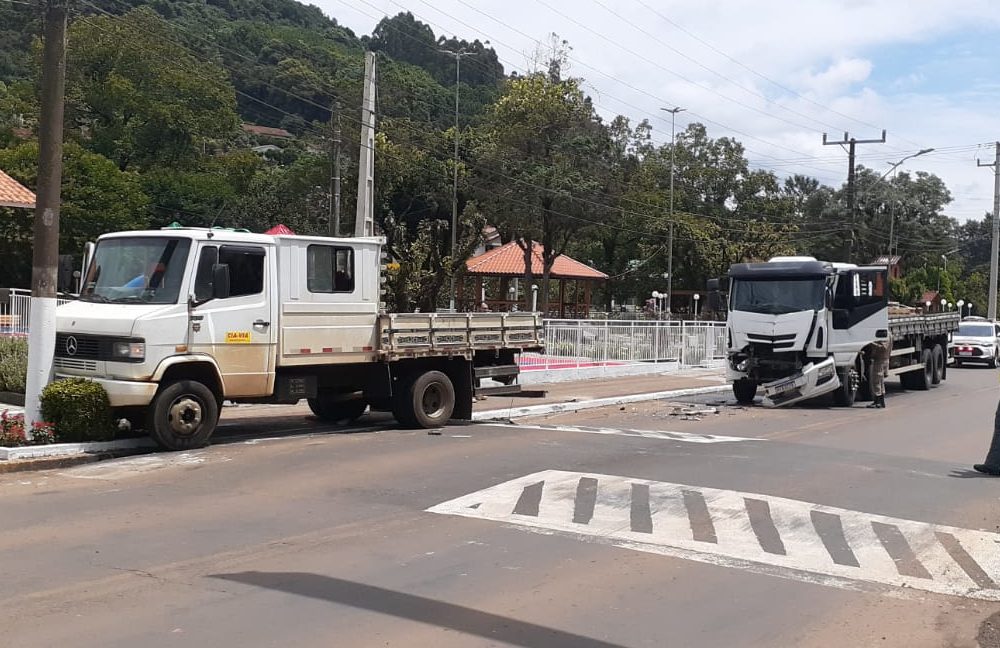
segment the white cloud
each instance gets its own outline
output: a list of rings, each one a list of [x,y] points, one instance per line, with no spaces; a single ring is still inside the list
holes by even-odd
[[[954,215],[979,217],[992,206],[992,177],[974,164],[975,150],[948,148],[990,141],[1000,136],[993,113],[1000,98],[1000,89],[991,78],[971,79],[967,90],[935,88],[933,70],[961,74],[980,43],[1000,37],[1000,14],[993,0],[767,0],[703,0],[697,3],[675,0],[543,0],[551,9],[536,1],[518,0],[317,0],[322,9],[358,33],[369,33],[379,18],[407,9],[434,28],[435,33],[490,40],[507,68],[524,70],[539,41],[554,31],[573,45],[571,73],[585,78],[603,115],[621,114],[653,122],[659,142],[669,138],[669,120],[659,107],[679,105],[689,109],[677,118],[680,129],[690,120],[704,121],[712,136],[732,135],[744,143],[750,159],[779,173],[806,172],[829,184],[840,184],[846,176],[846,157],[838,147],[821,145],[822,131],[837,139],[846,131],[859,138],[879,137],[882,127],[888,130],[888,143],[859,147],[859,161],[872,168],[887,168],[886,163],[928,146],[939,150],[908,163],[905,168],[929,170],[943,177],[955,194]],[[913,58],[892,59],[888,53],[903,49]],[[992,147],[978,151],[979,156],[992,159]]]

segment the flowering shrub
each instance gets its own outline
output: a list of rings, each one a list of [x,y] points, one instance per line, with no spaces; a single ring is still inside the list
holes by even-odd
[[[20,414],[11,415],[5,409],[0,415],[0,447],[13,447],[29,445],[45,445],[57,442],[57,437],[54,424],[46,422],[35,422],[32,426],[32,439],[27,439],[24,415]]]
[[[20,414],[16,415],[11,415],[5,410],[0,415],[0,446],[12,447],[17,446],[26,445],[27,441],[25,431],[24,416]]]

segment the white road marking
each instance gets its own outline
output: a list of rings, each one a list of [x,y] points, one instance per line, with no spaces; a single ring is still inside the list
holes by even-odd
[[[550,430],[555,431],[624,436],[673,441],[704,444],[766,441],[764,439],[703,434],[699,434],[687,432],[608,428],[604,427],[597,427],[533,424],[512,424],[488,423],[484,426],[518,429]]]
[[[502,522],[549,534],[556,533],[626,548],[849,589],[890,586],[889,593],[900,596],[915,590],[1000,602],[1000,534],[888,517],[773,496],[606,475],[551,470],[535,473],[430,507],[429,512]]]
[[[175,454],[162,453],[117,460],[113,460],[80,466],[59,473],[64,476],[81,479],[112,480],[137,476],[141,474],[164,468],[193,466],[205,463],[209,458],[204,450],[197,452],[183,452]],[[231,460],[227,457],[219,455],[211,457],[212,462],[226,462]]]

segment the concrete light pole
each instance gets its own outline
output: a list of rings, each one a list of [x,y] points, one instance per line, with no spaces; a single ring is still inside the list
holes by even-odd
[[[675,122],[677,113],[684,111],[686,109],[679,107],[675,107],[671,109],[661,108],[661,110],[671,113],[671,150],[670,173],[669,206],[668,261],[668,281],[666,301],[666,312],[669,320],[672,312],[672,287],[673,273],[672,269],[673,257],[674,209],[674,184],[675,162]]]
[[[453,204],[451,228],[451,253],[452,261],[454,265],[457,247],[457,215],[458,211],[457,198],[457,172],[459,157],[459,97],[460,75],[460,62],[462,57],[475,54],[465,50],[454,51],[445,49],[439,49],[443,53],[455,57],[456,68],[455,97],[455,127],[453,173],[453,193],[452,200]],[[456,305],[455,270],[453,266],[450,282],[450,289],[449,310],[455,313]]]

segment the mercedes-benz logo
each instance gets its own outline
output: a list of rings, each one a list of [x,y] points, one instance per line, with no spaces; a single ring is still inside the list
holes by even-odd
[[[66,339],[65,346],[66,351],[69,356],[75,356],[78,350],[78,341],[74,336],[70,336]]]

